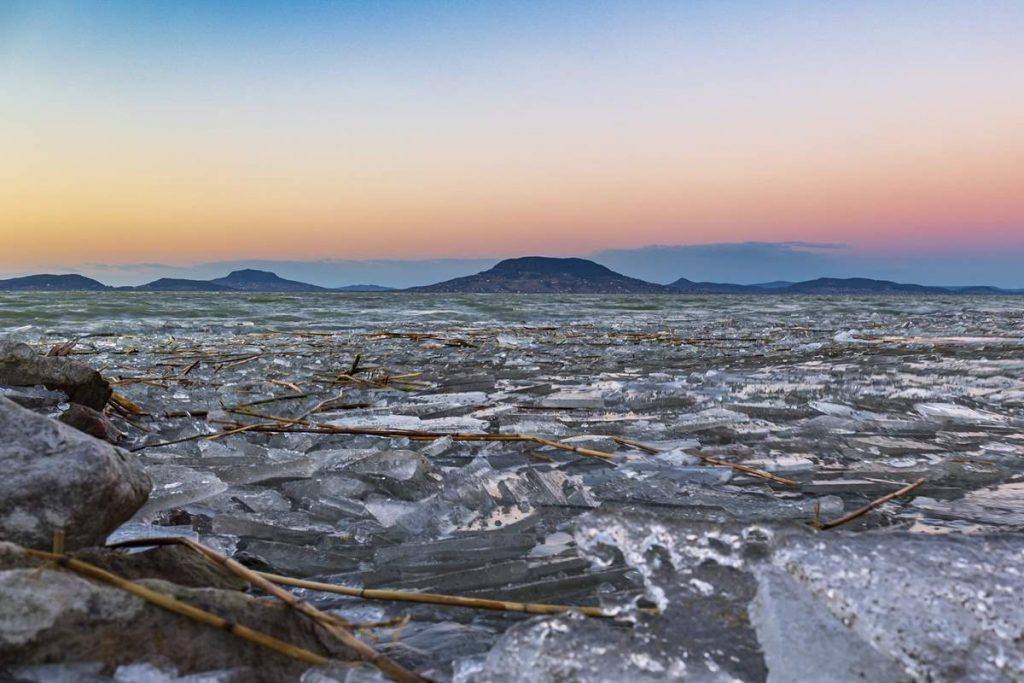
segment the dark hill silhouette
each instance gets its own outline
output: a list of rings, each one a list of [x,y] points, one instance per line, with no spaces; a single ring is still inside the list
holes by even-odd
[[[107,286],[94,279],[75,274],[56,275],[52,274],[41,274],[0,280],[0,290],[35,291],[98,291],[110,289]]]
[[[897,283],[892,281],[863,278],[819,278],[814,280],[795,283],[790,286],[773,290],[779,293],[816,294],[878,294],[901,293],[921,293],[944,294],[954,293],[949,288]]]
[[[224,277],[211,280],[199,280],[175,278],[162,278],[138,287],[127,287],[119,289],[142,291],[209,292],[316,292],[339,291],[390,291],[386,288],[375,288],[371,285],[356,285],[333,290],[306,283],[284,279],[269,271],[248,269],[235,271]]]
[[[395,291],[395,288],[369,284],[354,284],[334,288],[330,291],[345,292],[386,292]]]
[[[275,292],[301,292],[330,291],[323,287],[282,278],[271,272],[251,269],[232,271],[228,276],[211,280],[211,282],[234,289],[244,291]]]
[[[763,291],[753,286],[749,286],[725,283],[699,282],[694,282],[685,278],[681,278],[667,285],[672,290],[683,293],[758,293]]]
[[[503,260],[490,269],[474,275],[458,278],[427,286],[412,288],[407,291],[451,293],[635,293],[660,294],[673,292],[667,287],[622,275],[592,261],[576,258],[554,258],[534,256]]]
[[[209,281],[175,278],[162,278],[151,282],[131,289],[138,291],[193,291],[197,292],[224,291],[237,291],[230,287]]]

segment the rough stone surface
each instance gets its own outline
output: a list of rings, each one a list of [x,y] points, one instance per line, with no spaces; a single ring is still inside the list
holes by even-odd
[[[66,536],[66,548],[73,549],[102,544],[108,534],[133,515],[145,502],[151,487],[151,480],[131,454],[56,421],[29,411],[4,398],[0,398],[0,470],[4,475],[0,480],[0,537],[30,547],[50,547],[55,528],[64,528]]]
[[[129,580],[157,579],[188,587],[245,590],[249,584],[243,579],[204,558],[184,546],[159,546],[138,552],[103,547],[87,548],[67,553],[70,557],[81,560]],[[7,542],[0,542],[0,570],[32,568],[47,565],[47,561],[27,556],[21,546]]]
[[[96,371],[82,363],[66,357],[46,356],[36,353],[28,344],[4,341],[0,345],[0,384],[12,386],[32,386],[43,385],[48,389],[61,391],[68,395],[70,401],[100,410],[104,407],[112,393],[109,383]]]
[[[71,553],[74,557],[131,580],[148,579],[158,579],[189,587],[216,588],[230,590],[244,590],[248,585],[246,581],[204,558],[184,546],[160,546],[141,552],[129,552],[103,548],[87,548]]]
[[[73,661],[101,662],[109,672],[119,665],[156,657],[170,662],[182,673],[232,668],[242,663],[251,668],[253,682],[296,681],[308,665],[214,628],[150,604],[122,590],[85,579],[68,571],[49,567],[40,569],[16,569],[0,571],[0,666],[40,664]],[[348,654],[308,620],[279,602],[255,598],[236,591],[187,588],[163,581],[146,579],[139,582],[187,603],[325,656],[349,658]]]
[[[80,404],[73,404],[59,417],[60,421],[96,438],[116,444],[120,441],[121,434],[101,412]]]

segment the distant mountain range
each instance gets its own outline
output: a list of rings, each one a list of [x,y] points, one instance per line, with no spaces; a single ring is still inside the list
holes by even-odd
[[[685,278],[663,285],[625,276],[590,260],[574,258],[522,257],[502,261],[491,268],[476,274],[405,290],[396,290],[376,285],[349,285],[333,289],[282,278],[271,272],[251,269],[233,271],[227,276],[210,280],[164,278],[136,287],[110,287],[96,280],[79,275],[61,275],[43,274],[0,280],[0,291],[120,291],[165,292],[377,292],[399,291],[433,293],[545,293],[568,294],[742,294],[755,295],[778,294],[814,295],[977,294],[1000,295],[1024,294],[1024,289],[1012,290],[986,286],[949,287],[927,286],[864,278],[822,278],[801,282],[778,281],[751,285],[692,281]]]
[[[248,269],[235,271],[224,277],[208,280],[201,280],[177,278],[162,278],[139,286],[111,287],[93,279],[79,275],[57,275],[43,274],[0,280],[0,291],[129,291],[152,292],[374,292],[394,291],[390,288],[374,285],[350,285],[332,289],[281,278],[272,272]]]

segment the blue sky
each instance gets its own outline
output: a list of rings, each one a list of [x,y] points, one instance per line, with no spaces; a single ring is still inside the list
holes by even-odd
[[[667,275],[665,250],[643,251],[650,263],[634,264],[632,251],[654,244],[678,247],[675,267],[701,279],[790,278],[793,273],[860,270],[919,280],[1006,279],[1009,255],[1024,258],[1024,3],[1010,0],[675,2],[554,0],[547,2],[211,2],[136,0],[9,0],[0,5],[0,265],[2,273],[154,263],[176,266],[225,261],[484,261],[525,254],[582,255],[612,252],[625,266]],[[845,249],[811,253],[797,243],[841,243]],[[755,255],[750,243],[789,245]]]

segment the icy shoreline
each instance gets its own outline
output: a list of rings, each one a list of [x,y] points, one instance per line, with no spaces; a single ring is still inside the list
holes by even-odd
[[[145,414],[124,410],[113,419],[156,483],[148,504],[116,537],[174,534],[195,538],[252,567],[358,587],[427,591],[519,601],[604,606],[620,610],[622,623],[357,600],[300,591],[314,603],[360,623],[411,617],[403,628],[378,632],[380,650],[437,680],[800,680],[825,670],[829,679],[1011,680],[1024,674],[1023,625],[1011,598],[1023,588],[1024,542],[1024,315],[1009,302],[981,299],[875,301],[839,298],[770,302],[711,297],[653,312],[639,300],[494,299],[395,311],[367,296],[338,311],[315,298],[253,296],[244,311],[260,323],[242,326],[225,311],[181,307],[143,314],[139,325],[92,308],[88,329],[113,335],[81,339],[75,350]],[[324,433],[319,427],[533,436],[613,456],[608,460],[540,443]],[[72,324],[8,325],[11,335],[46,348],[73,336]],[[832,520],[919,479],[925,479],[913,495],[886,503],[831,531],[815,531],[812,523]],[[791,486],[738,471],[737,464],[795,482]],[[664,610],[657,616],[634,609],[654,605]],[[335,680],[313,672],[306,680]]]

